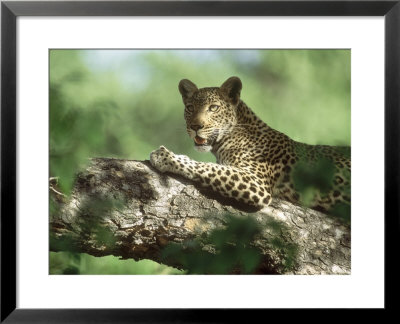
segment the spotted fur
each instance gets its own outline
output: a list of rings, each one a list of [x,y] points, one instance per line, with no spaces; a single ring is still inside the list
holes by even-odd
[[[207,163],[195,161],[186,156],[174,154],[162,146],[151,153],[150,160],[153,166],[163,172],[170,172],[181,175],[225,196],[246,204],[261,208],[270,204],[272,197],[277,197],[301,205],[303,192],[297,190],[293,180],[293,170],[300,161],[308,163],[311,167],[321,158],[329,161],[335,166],[331,189],[326,193],[317,193],[310,204],[312,208],[326,211],[340,201],[350,205],[350,159],[335,146],[310,145],[294,141],[284,134],[270,127],[255,115],[240,98],[242,84],[239,78],[231,77],[219,87],[204,88],[200,89],[189,80],[183,80],[178,84],[185,108],[184,115],[189,136],[194,140],[195,148],[200,151],[211,151],[216,157],[218,163]]]

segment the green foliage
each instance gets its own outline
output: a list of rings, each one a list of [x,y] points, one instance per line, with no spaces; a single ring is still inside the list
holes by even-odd
[[[97,257],[82,253],[56,252],[50,252],[50,274],[56,275],[67,274],[94,275],[105,275],[109,274],[114,275],[133,275],[156,274],[183,274],[183,271],[168,267],[149,260],[133,261],[135,260],[121,260],[118,258],[113,256]],[[79,256],[79,260],[75,259],[75,255]]]
[[[262,256],[261,252],[253,246],[253,242],[261,230],[257,223],[251,217],[243,218],[238,218],[227,215],[226,228],[213,230],[207,237],[200,239],[190,240],[181,244],[173,243],[166,246],[162,253],[162,258],[166,261],[170,259],[175,260],[185,269],[191,274],[218,274],[241,273],[249,273],[253,272],[261,260]]]
[[[261,261],[266,262],[266,258],[261,251],[255,245],[255,240],[259,238],[262,230],[258,223],[251,217],[236,217],[229,215],[225,215],[225,227],[211,231],[208,236],[197,239],[189,240],[180,244],[172,243],[166,246],[162,252],[162,258],[166,261],[173,260],[186,269],[188,274],[247,274],[254,273],[260,265]],[[286,270],[292,269],[295,264],[297,253],[297,248],[295,244],[285,242],[279,235],[285,228],[284,224],[270,220],[268,224],[269,227],[275,235],[265,245],[276,251],[281,255],[283,262],[282,268]],[[276,271],[271,268],[270,272]]]
[[[333,162],[317,152],[315,152],[311,159],[301,147],[296,150],[301,159],[294,165],[291,175],[293,178],[294,187],[300,194],[300,199],[303,205],[310,206],[316,195],[320,195],[322,197],[332,190],[334,183],[334,178],[337,171],[335,164]],[[350,224],[351,212],[351,208],[350,203],[337,203],[327,212],[331,216],[339,217],[345,224]],[[344,185],[341,190],[344,195],[351,197],[351,172],[342,169],[341,174],[348,185]],[[345,157],[350,158],[351,151],[350,147],[335,147],[335,151]]]
[[[79,169],[83,168],[89,158],[99,155],[112,155],[120,153],[119,144],[112,131],[110,123],[118,118],[115,102],[102,93],[92,97],[85,93],[85,89],[94,79],[84,65],[80,63],[78,52],[74,51],[51,51],[50,86],[50,175],[59,177],[59,186],[64,193],[69,194],[75,175]],[[70,66],[70,70],[66,70],[64,66]]]
[[[52,252],[50,254],[50,274],[80,274],[80,269],[82,254],[78,253],[70,252],[63,252],[64,259],[56,256],[61,254]]]
[[[351,224],[351,208],[350,204],[346,204],[341,202],[334,205],[332,209],[329,212],[330,215],[337,217],[343,221],[346,224],[350,226]]]
[[[231,75],[239,76],[243,83],[242,98],[257,114],[272,127],[299,141],[312,144],[350,145],[350,50],[50,50],[50,153],[50,176],[59,177],[59,188],[64,193],[69,194],[76,173],[85,167],[89,159],[96,156],[143,160],[148,158],[151,151],[162,145],[179,154],[185,154],[199,161],[216,161],[211,154],[203,154],[193,150],[193,144],[186,135],[183,114],[183,107],[177,87],[179,81],[184,78],[190,79],[200,87],[221,85]],[[108,241],[107,237],[99,233],[100,240]]]
[[[292,173],[293,180],[295,189],[302,194],[301,195],[302,203],[307,206],[310,205],[316,194],[319,193],[323,195],[329,192],[332,188],[333,182],[334,182],[335,166],[332,161],[325,158],[321,158],[311,163],[305,160],[300,160],[294,165]]]
[[[269,218],[265,226],[275,235],[266,243],[270,246],[270,249],[278,252],[282,261],[282,272],[293,270],[296,266],[296,262],[298,254],[298,248],[297,244],[286,241],[282,238],[282,233],[288,232],[287,226],[283,223]]]

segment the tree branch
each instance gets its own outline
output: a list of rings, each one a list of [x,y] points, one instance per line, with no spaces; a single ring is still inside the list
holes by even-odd
[[[50,250],[55,251],[74,251],[98,256],[113,255],[124,259],[131,258],[136,260],[147,259],[179,268],[184,266],[177,260],[163,258],[161,252],[170,242],[181,243],[193,239],[204,237],[215,229],[222,228],[226,225],[226,214],[231,214],[241,218],[252,217],[261,226],[261,233],[252,244],[263,254],[262,262],[255,273],[308,274],[350,274],[350,228],[339,220],[313,210],[296,206],[284,201],[274,200],[269,207],[256,211],[199,188],[189,181],[170,174],[161,174],[150,166],[149,161],[139,161],[95,158],[84,172],[78,174],[74,189],[70,197],[66,197],[57,190],[54,178],[50,181],[51,206],[50,221]],[[286,246],[296,247],[295,266],[289,269],[285,266],[284,255]],[[270,243],[278,240],[284,244],[280,247]]]

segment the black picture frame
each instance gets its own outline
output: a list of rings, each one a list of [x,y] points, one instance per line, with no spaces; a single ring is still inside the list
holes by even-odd
[[[220,309],[211,311],[182,309],[178,310],[110,309],[93,310],[87,309],[16,309],[16,238],[16,162],[16,42],[17,38],[16,19],[20,16],[384,16],[385,20],[385,251],[385,310],[396,308],[395,298],[391,298],[399,281],[393,263],[398,253],[397,245],[394,241],[399,234],[399,197],[399,161],[400,151],[399,138],[400,116],[399,112],[400,92],[400,0],[395,1],[125,1],[121,2],[103,1],[2,1],[1,6],[1,321],[7,323],[80,323],[99,322],[103,323],[154,322],[233,322],[238,320],[238,313],[246,312],[245,316],[266,316],[247,312],[261,312],[261,310],[226,310]],[[365,197],[367,201],[373,201],[373,197]],[[371,196],[375,191],[371,188]]]

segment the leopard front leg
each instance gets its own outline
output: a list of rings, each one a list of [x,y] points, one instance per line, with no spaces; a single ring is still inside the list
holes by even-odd
[[[188,157],[183,155],[177,155],[167,149],[163,146],[160,146],[160,148],[156,150],[151,152],[150,157],[150,161],[151,165],[161,172],[169,172],[181,175],[188,179],[192,179],[193,174],[193,170],[197,162],[192,160]]]
[[[210,188],[214,191],[219,193],[224,196],[260,208],[267,206],[271,201],[271,196],[270,191],[263,181],[251,173],[245,170],[236,167],[211,163],[198,162],[190,159],[186,156],[180,155],[176,155],[162,146],[157,150],[152,152],[150,156],[150,163],[161,172],[171,172],[185,177],[199,183],[205,187]]]

